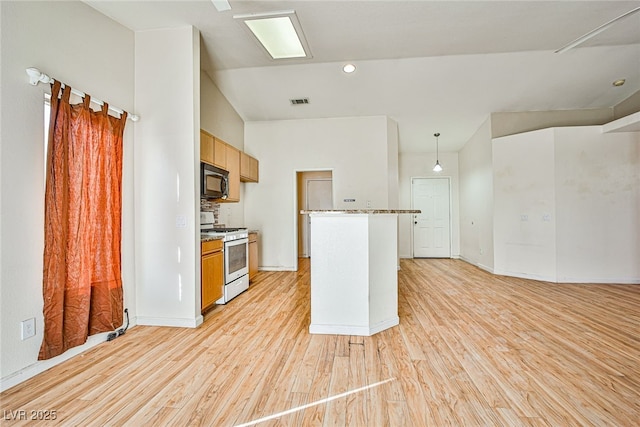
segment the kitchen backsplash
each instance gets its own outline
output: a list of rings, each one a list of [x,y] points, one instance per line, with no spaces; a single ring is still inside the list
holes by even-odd
[[[219,222],[219,218],[220,204],[216,202],[203,198],[201,198],[201,204],[200,209],[202,212],[206,211],[210,211],[214,213],[215,223],[218,224]]]

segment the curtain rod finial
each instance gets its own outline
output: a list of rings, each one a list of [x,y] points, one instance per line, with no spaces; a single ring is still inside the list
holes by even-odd
[[[42,73],[36,68],[27,68],[26,71],[29,77],[31,86],[32,85],[37,85],[39,82],[40,77]]]
[[[27,74],[28,74],[30,80],[30,84],[35,86],[36,85],[40,82],[46,83],[50,83],[54,80],[50,78],[50,77],[43,73],[41,73],[39,69],[33,67],[25,69]]]

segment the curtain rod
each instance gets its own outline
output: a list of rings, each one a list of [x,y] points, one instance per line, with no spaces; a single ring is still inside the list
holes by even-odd
[[[31,67],[33,68],[27,68],[26,72],[29,76],[30,80],[30,84],[36,86],[39,82],[46,83],[51,83],[56,80],[43,73],[39,69]],[[108,109],[121,115],[125,112],[121,109],[110,105]],[[127,117],[134,122],[136,122],[141,118],[137,115],[128,113]],[[73,94],[81,97],[85,97],[85,93],[72,88],[71,91]],[[101,106],[104,106],[104,102],[98,99],[92,97],[90,101]],[[61,82],[62,88],[66,85]]]

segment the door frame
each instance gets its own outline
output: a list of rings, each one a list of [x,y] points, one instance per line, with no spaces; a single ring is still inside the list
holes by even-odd
[[[449,192],[449,236],[449,259],[453,258],[453,215],[452,182],[452,176],[417,176],[410,178],[410,195],[411,209],[414,209],[414,190],[413,185],[414,179],[447,179]],[[411,217],[411,225],[410,223],[411,231],[410,235],[411,251],[411,258],[415,259],[414,246],[414,219]]]
[[[298,260],[300,255],[298,250],[299,236],[299,208],[300,202],[299,197],[298,178],[299,174],[307,172],[327,172],[331,174],[332,188],[332,204],[335,208],[335,193],[334,168],[330,167],[325,168],[293,169],[293,208],[292,212],[293,218],[293,237],[292,242],[294,250],[294,257],[293,264],[295,267],[295,271],[298,271]]]
[[[304,204],[307,209],[309,202],[309,182],[314,181],[320,181],[327,182],[327,181],[331,183],[331,195],[332,207],[333,205],[333,178],[331,177],[329,178],[313,178],[305,179],[304,182],[306,186],[305,193],[305,199]],[[302,226],[303,236],[303,242],[306,247],[303,248],[303,252],[305,252],[310,258],[311,254],[310,236],[311,230],[310,224],[308,221]],[[298,252],[298,258],[300,255]],[[306,242],[305,238],[306,236]]]

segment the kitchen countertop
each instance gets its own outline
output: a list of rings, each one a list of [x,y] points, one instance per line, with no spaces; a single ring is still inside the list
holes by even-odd
[[[203,242],[215,240],[219,240],[223,239],[223,236],[213,236],[201,234],[201,242]],[[252,234],[254,233],[258,234],[260,232],[257,230],[249,229],[248,232],[248,234]]]
[[[392,210],[384,209],[348,209],[344,210],[301,210],[300,213],[303,214],[369,214],[418,214],[422,212],[419,210],[398,210],[390,209]]]
[[[215,236],[205,235],[201,234],[201,242],[211,241],[216,240],[222,240],[224,236]]]

